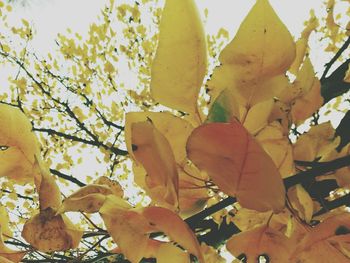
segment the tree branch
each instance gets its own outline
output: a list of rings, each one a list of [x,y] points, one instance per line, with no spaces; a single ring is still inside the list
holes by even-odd
[[[113,152],[114,154],[124,156],[128,154],[128,152],[115,147],[109,147],[96,139],[94,140],[89,140],[85,139],[69,134],[68,134],[61,132],[48,128],[41,128],[33,127],[33,131],[44,132],[50,135],[54,135],[67,139],[74,141],[83,143],[85,144],[94,146],[98,147],[102,147]]]
[[[73,176],[64,174],[54,169],[50,169],[50,172],[55,175],[61,178],[69,181],[76,184],[77,185],[81,187],[85,186],[87,185],[74,177]]]
[[[325,64],[325,69],[322,75],[320,80],[322,81],[322,80],[326,79],[326,76],[332,66],[338,59],[341,55],[348,47],[350,44],[350,37],[348,37],[348,38],[343,44],[334,56],[329,62]]]

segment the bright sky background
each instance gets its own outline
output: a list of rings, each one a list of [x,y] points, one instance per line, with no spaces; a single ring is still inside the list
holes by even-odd
[[[20,21],[20,18],[26,18],[36,30],[37,33],[32,43],[33,46],[40,54],[45,55],[48,51],[52,52],[56,47],[54,40],[58,33],[64,33],[66,28],[71,28],[73,32],[78,32],[84,36],[84,33],[88,32],[89,24],[95,20],[101,9],[109,0],[33,0],[29,1],[21,0],[15,0],[17,1],[13,10],[9,16],[10,21]],[[205,28],[206,32],[210,34],[215,34],[222,27],[228,30],[232,39],[241,22],[255,2],[255,0],[195,0],[203,18],[205,7],[209,10]],[[277,13],[295,38],[298,38],[303,28],[304,21],[308,19],[310,9],[314,8],[317,13],[322,13],[320,8],[323,1],[319,0],[269,0]],[[314,63],[316,72],[321,72],[324,64],[328,58],[325,58],[321,47],[317,47],[319,41],[314,41],[314,50],[321,50],[312,54],[311,58]],[[123,2],[135,3],[133,0],[116,0],[116,4]],[[25,3],[23,7],[21,3]]]
[[[79,31],[80,33],[87,32],[89,23],[95,19],[101,8],[109,1],[105,0],[37,0],[25,1],[17,0],[18,2],[11,15],[10,19],[16,19],[22,17],[26,17],[35,27],[37,31],[37,35],[35,40],[37,49],[46,50],[49,46],[53,46],[52,42],[58,32],[63,32],[68,26],[74,31]],[[221,26],[230,31],[232,36],[251,7],[255,2],[255,0],[196,0],[198,7],[203,15],[204,8],[208,8],[209,12],[208,20],[206,26],[207,33],[215,33]],[[307,19],[310,9],[313,8],[319,9],[322,1],[318,0],[270,0],[271,4],[293,35],[298,35],[302,29],[303,22]],[[20,6],[22,2],[26,3],[24,7]],[[116,4],[121,1],[116,0]],[[134,1],[129,0],[132,4]]]

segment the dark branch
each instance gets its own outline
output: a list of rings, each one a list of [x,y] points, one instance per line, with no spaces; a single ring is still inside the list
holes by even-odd
[[[97,137],[93,140],[89,140],[85,139],[69,134],[68,134],[51,129],[34,127],[32,131],[44,132],[50,135],[54,135],[67,139],[74,141],[83,143],[89,145],[95,146],[98,147],[102,147],[113,152],[115,154],[124,156],[128,154],[128,152],[115,147],[109,147],[101,142],[97,140]]]
[[[55,175],[61,178],[69,181],[76,184],[77,185],[81,187],[85,186],[86,184],[82,182],[74,177],[70,175],[67,175],[58,171],[54,169],[50,169],[50,172]]]
[[[316,216],[321,215],[328,212],[333,209],[343,206],[349,206],[350,202],[350,194],[346,194],[346,195],[331,201],[324,200],[323,205],[323,207],[312,216]]]
[[[341,47],[330,61],[325,65],[325,69],[321,77],[321,81],[325,79],[326,79],[326,75],[327,75],[329,71],[332,66],[338,59],[342,54],[348,47],[350,44],[350,37],[348,37],[348,38],[343,44]]]

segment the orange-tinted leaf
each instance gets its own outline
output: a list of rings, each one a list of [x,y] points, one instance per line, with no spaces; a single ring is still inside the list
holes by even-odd
[[[289,243],[287,237],[280,232],[266,226],[260,226],[260,227],[234,235],[233,237],[228,240],[226,246],[229,251],[236,257],[244,253],[247,259],[247,263],[253,263],[258,262],[259,256],[262,255],[268,256],[269,262],[290,262],[289,259],[290,250]]]
[[[178,204],[178,175],[174,155],[167,139],[148,121],[144,122],[133,123],[131,128],[133,151],[137,161],[141,163],[147,172],[146,183],[150,195],[155,201],[164,205],[169,205],[174,208],[177,208]]]
[[[50,208],[45,209],[47,210],[42,210],[41,212],[30,219],[24,225],[22,233],[22,237],[36,249],[43,252],[62,251],[77,247],[78,246],[83,233],[83,232],[77,229],[68,219],[61,215],[55,215],[55,211]]]
[[[294,253],[297,254],[304,250],[308,250],[312,246],[318,242],[325,241],[333,237],[343,235],[347,237],[347,242],[350,242],[350,213],[347,212],[330,217],[326,219],[318,225],[310,230],[298,245]]]
[[[277,212],[283,209],[285,201],[284,192],[285,192],[282,180],[272,160],[250,134],[246,130],[242,125],[237,122],[231,123],[212,123],[203,125],[195,129],[189,138],[187,145],[187,150],[189,158],[193,161],[196,166],[207,172],[214,182],[225,193],[236,197],[243,207],[261,211],[273,210]]]
[[[198,94],[206,71],[206,48],[205,37],[200,18],[193,0],[167,0],[164,7],[160,25],[159,42],[155,58],[152,65],[151,88],[151,92],[154,99],[163,104],[178,110],[190,113],[196,112]]]

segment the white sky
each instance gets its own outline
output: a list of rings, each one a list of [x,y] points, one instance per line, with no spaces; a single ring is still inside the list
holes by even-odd
[[[35,47],[41,50],[45,50],[51,46],[54,46],[53,41],[58,32],[65,32],[65,28],[70,27],[73,31],[77,31],[81,33],[87,32],[89,23],[95,20],[100,10],[108,1],[103,0],[32,0],[24,8],[19,4],[16,5],[9,18],[16,19],[24,17],[31,22],[37,30],[37,34],[35,38]],[[204,8],[208,8],[209,14],[205,30],[209,33],[215,33],[221,26],[230,31],[231,37],[251,7],[255,2],[255,0],[196,0],[198,7],[203,12]],[[302,29],[303,22],[308,18],[310,8],[317,8],[317,10],[323,1],[317,0],[270,0],[271,4],[293,35],[298,36]],[[118,4],[119,0],[116,0],[116,4]],[[135,1],[128,0],[132,3]]]

